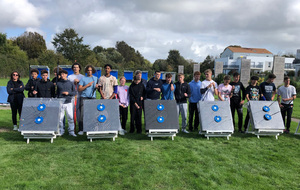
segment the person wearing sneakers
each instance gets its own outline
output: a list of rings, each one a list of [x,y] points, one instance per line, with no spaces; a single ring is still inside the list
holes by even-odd
[[[290,85],[290,78],[287,76],[285,76],[284,79],[284,85],[280,87],[279,86],[277,99],[281,109],[282,119],[283,117],[284,124],[286,124],[286,128],[284,131],[285,133],[289,133],[290,132],[290,128],[291,118],[293,110],[293,100],[296,99],[296,94],[297,96],[296,89],[293,85]],[[287,115],[287,121],[285,118]],[[281,98],[281,103],[280,101]]]
[[[117,95],[117,96],[119,100],[119,108],[120,120],[122,128],[123,129],[125,133],[127,133],[126,129],[126,125],[128,117],[128,113],[129,99],[129,88],[126,84],[125,86],[126,80],[127,79],[123,76],[121,76],[119,82],[120,80],[120,85],[118,86]]]
[[[67,81],[68,72],[65,70],[63,70],[59,72],[61,79],[57,84],[57,97],[60,98],[65,98],[65,102],[62,105],[60,116],[60,135],[63,135],[64,133],[64,127],[63,122],[65,114],[66,111],[66,113],[68,121],[69,129],[68,127],[69,135],[76,137],[76,135],[74,131],[73,109],[72,99],[73,97],[76,93],[74,84],[68,80]]]
[[[13,130],[18,130],[17,123],[17,113],[19,113],[19,118],[21,115],[21,114],[24,96],[24,85],[22,81],[20,79],[20,74],[16,71],[15,71],[11,73],[11,79],[8,81],[7,86],[8,100],[6,101],[10,103],[11,110],[12,112]]]
[[[55,97],[55,87],[53,83],[48,79],[48,71],[44,70],[42,70],[41,73],[42,78],[36,85],[36,89],[32,93],[38,97],[47,98],[51,98]]]
[[[84,99],[96,99],[96,89],[98,89],[97,78],[96,76],[92,76],[94,75],[92,74],[96,72],[95,68],[91,65],[87,65],[85,69],[85,74],[86,72],[87,76],[84,76],[79,82],[78,91],[81,92],[80,105],[80,111],[79,130],[78,135],[83,135],[83,105]]]
[[[74,73],[68,76],[68,80],[75,84],[75,88],[76,94],[74,97],[74,116],[76,112],[76,118],[79,128],[79,130],[77,130],[81,133],[78,135],[82,135],[83,133],[83,128],[80,115],[81,114],[80,110],[81,98],[81,93],[79,90],[79,84],[80,80],[84,77],[81,73],[80,75],[81,66],[79,63],[75,62],[72,66],[72,69]],[[76,104],[76,108],[75,106]]]
[[[201,101],[213,101],[215,100],[214,95],[218,95],[218,86],[216,82],[212,80],[212,71],[209,69],[208,69],[204,71],[206,79],[201,83],[201,89],[200,89],[202,96]]]
[[[187,122],[187,97],[188,99],[191,95],[191,92],[190,87],[188,83],[184,82],[184,74],[180,73],[178,75],[178,82],[175,83],[175,87],[176,86],[174,94],[175,94],[175,99],[177,104],[177,108],[178,118],[180,113],[181,113],[182,121],[182,132],[186,133],[190,133],[186,130]]]

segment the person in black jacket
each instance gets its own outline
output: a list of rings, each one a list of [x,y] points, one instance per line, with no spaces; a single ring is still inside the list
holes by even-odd
[[[145,94],[146,93],[144,85],[141,83],[141,79],[135,76],[133,81],[129,88],[130,106],[131,121],[130,126],[130,133],[134,133],[135,129],[135,127],[136,125],[137,133],[141,133],[142,132],[141,115],[142,117],[143,102]]]
[[[33,92],[34,95],[37,95],[37,97],[48,98],[53,98],[55,95],[55,87],[53,83],[48,79],[48,71],[44,70],[41,71],[42,80],[41,80],[36,84],[36,88]]]
[[[161,72],[159,71],[155,71],[155,73],[154,77],[150,79],[147,83],[146,89],[147,93],[147,99],[156,100],[160,99],[161,98],[160,93],[161,95],[161,90],[163,82],[160,78],[161,74]]]
[[[233,87],[232,88],[233,93],[231,98],[230,99],[230,105],[232,116],[233,122],[233,126],[235,126],[235,110],[237,110],[238,118],[238,131],[241,132],[242,132],[243,117],[243,106],[246,94],[244,85],[239,81],[240,77],[240,74],[236,72],[233,74],[233,78],[234,80],[229,84]]]
[[[8,99],[7,101],[10,103],[12,114],[12,119],[14,127],[13,130],[18,130],[17,123],[17,112],[19,113],[19,117],[21,116],[22,106],[24,97],[25,97],[23,92],[24,90],[24,85],[22,81],[20,79],[20,74],[16,71],[15,71],[11,73],[11,79],[8,81],[7,86],[7,93],[9,94]]]
[[[65,112],[68,120],[69,129],[68,127],[69,135],[76,137],[76,134],[74,133],[74,129],[73,110],[72,98],[76,93],[74,83],[70,82],[72,81],[67,80],[68,72],[64,70],[63,70],[59,72],[60,77],[61,75],[61,80],[58,81],[57,86],[57,97],[60,98],[65,98],[65,101],[62,107],[60,115],[60,135],[63,135],[64,133],[64,127],[63,123]]]
[[[38,77],[37,79],[39,72],[37,69],[32,69],[31,72],[31,78],[30,78],[25,86],[25,90],[28,91],[28,98],[32,97],[36,97],[35,93],[34,95],[33,92],[35,90],[37,82],[41,80]]]
[[[182,121],[182,132],[186,133],[190,133],[186,130],[187,122],[187,97],[188,99],[191,95],[191,92],[190,87],[188,83],[184,82],[184,74],[180,73],[178,75],[178,82],[175,83],[176,88],[174,93],[176,102],[177,104],[177,108],[178,118],[180,113],[181,113]]]

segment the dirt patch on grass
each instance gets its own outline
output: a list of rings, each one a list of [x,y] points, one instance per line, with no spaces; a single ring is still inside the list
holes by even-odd
[[[0,128],[0,133],[4,132],[8,132],[12,130],[10,129],[4,128]]]

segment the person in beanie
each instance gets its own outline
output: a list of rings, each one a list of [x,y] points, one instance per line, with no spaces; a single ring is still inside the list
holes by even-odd
[[[65,113],[66,113],[68,121],[69,129],[68,127],[69,135],[75,137],[76,137],[76,135],[74,131],[73,108],[74,107],[72,103],[73,96],[76,94],[75,87],[73,83],[68,80],[67,81],[68,72],[65,70],[63,70],[59,72],[59,74],[61,79],[58,81],[57,86],[57,97],[60,98],[65,98],[65,102],[62,105],[60,116],[60,135],[63,135],[65,130],[64,129],[63,121],[64,119]]]

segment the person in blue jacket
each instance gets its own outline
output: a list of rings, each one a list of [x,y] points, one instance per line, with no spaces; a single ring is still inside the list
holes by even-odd
[[[10,103],[11,110],[12,112],[13,130],[18,130],[17,123],[17,113],[19,113],[19,118],[21,115],[21,114],[24,96],[24,85],[22,81],[20,79],[20,74],[16,71],[15,71],[11,73],[11,79],[8,81],[7,86],[8,100],[6,101]]]
[[[194,74],[194,80],[192,80],[189,84],[191,92],[191,95],[189,99],[189,131],[196,131],[198,130],[199,122],[199,110],[197,106],[197,103],[201,100],[202,96],[201,91],[200,93],[201,83],[200,78],[201,74],[199,71],[195,71]],[[194,122],[194,126],[192,125],[193,123],[193,117],[195,116]]]
[[[173,85],[172,76],[172,74],[171,73],[167,73],[166,76],[166,80],[163,82],[161,90],[162,92],[162,96],[161,100],[174,100],[174,91],[176,87],[174,83]]]

